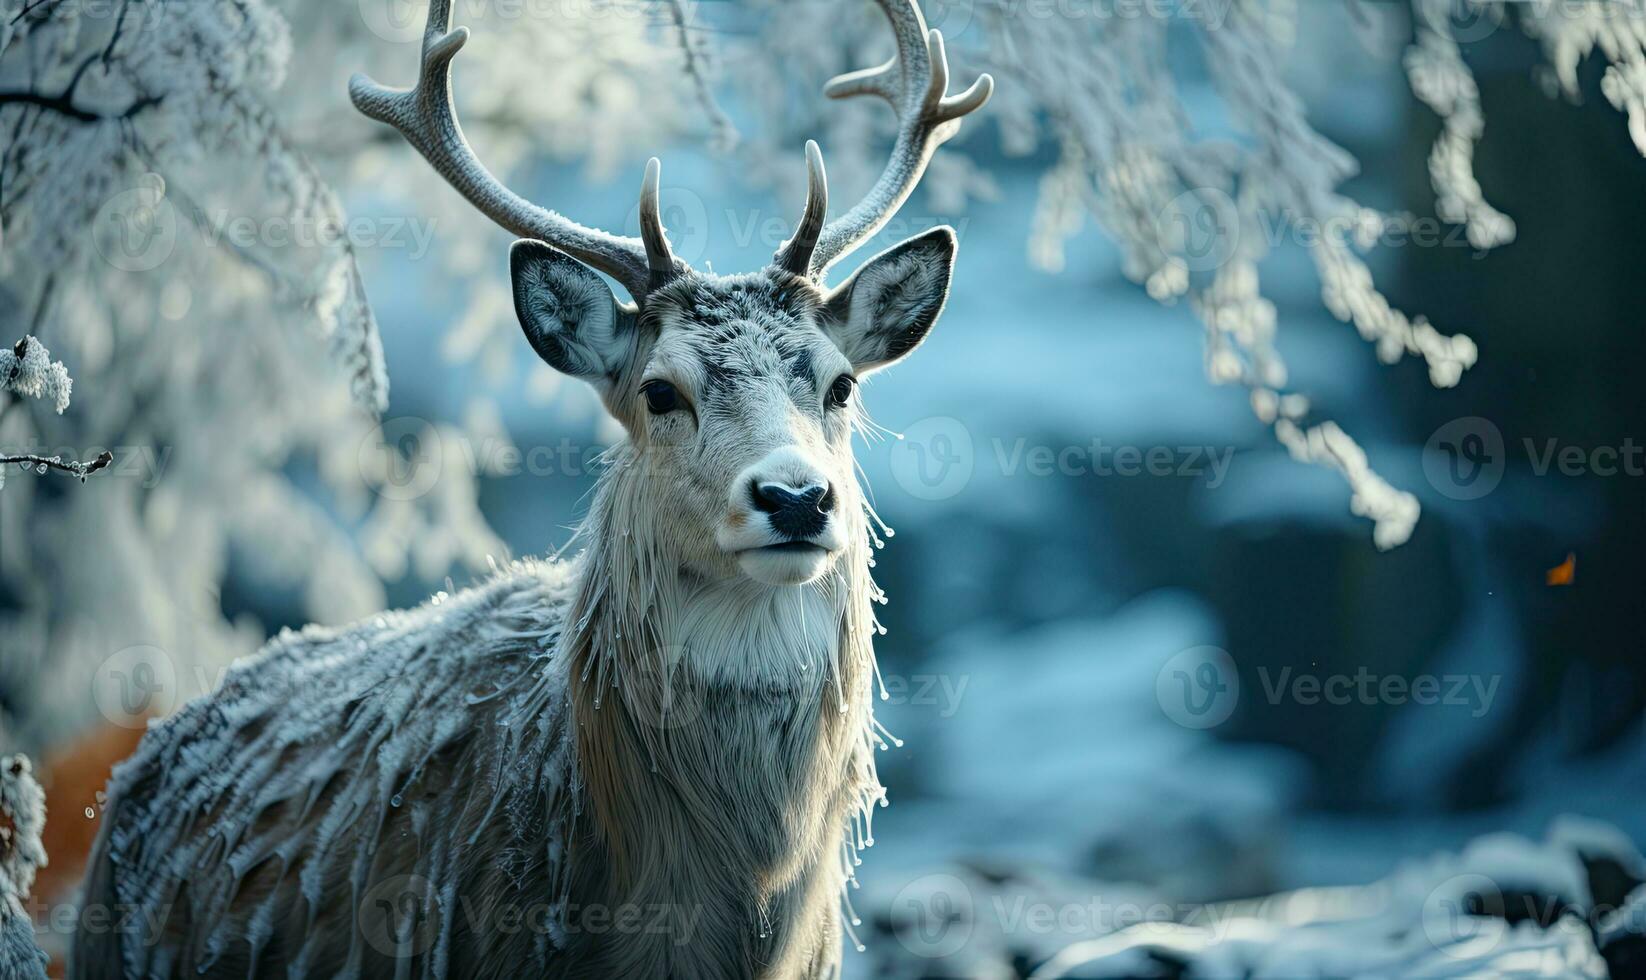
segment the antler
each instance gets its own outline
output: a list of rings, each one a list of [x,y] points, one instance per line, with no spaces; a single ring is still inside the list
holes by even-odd
[[[361,113],[393,127],[430,162],[439,174],[486,216],[513,234],[546,242],[618,280],[636,301],[687,268],[672,256],[661,225],[658,204],[659,163],[654,157],[648,164],[640,198],[641,239],[622,237],[581,225],[553,211],[534,205],[506,187],[480,163],[461,131],[452,102],[451,62],[470,35],[466,27],[450,28],[451,0],[431,0],[425,28],[418,81],[412,89],[390,89],[357,72],[350,80],[350,97]]]
[[[916,186],[936,148],[957,133],[961,118],[984,105],[993,93],[993,78],[985,72],[962,93],[947,95],[949,71],[941,31],[928,30],[915,0],[876,0],[891,24],[896,42],[895,58],[881,66],[840,75],[826,84],[824,94],[837,100],[860,95],[877,95],[892,105],[899,118],[898,136],[886,168],[866,197],[843,215],[808,236],[806,232],[815,212],[819,222],[827,201],[820,154],[813,160],[815,144],[808,144],[809,184],[806,219],[776,256],[776,263],[797,272],[796,265],[820,279],[831,265],[873,236],[891,219]]]

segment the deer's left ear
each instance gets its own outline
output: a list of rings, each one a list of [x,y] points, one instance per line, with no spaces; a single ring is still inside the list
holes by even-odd
[[[934,325],[946,302],[957,245],[955,232],[947,226],[940,226],[903,242],[867,261],[851,278],[829,294],[825,301],[828,318],[826,329],[860,375],[898,361],[921,343]]]

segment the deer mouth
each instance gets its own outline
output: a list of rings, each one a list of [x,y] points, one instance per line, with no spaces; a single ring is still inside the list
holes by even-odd
[[[829,550],[822,546],[806,540],[795,540],[747,550],[754,551],[765,551],[777,553],[783,553],[804,554],[810,552],[825,552]]]
[[[736,554],[739,565],[744,574],[755,581],[770,585],[797,585],[814,580],[825,571],[833,554],[827,547],[805,540],[793,540],[739,550]]]

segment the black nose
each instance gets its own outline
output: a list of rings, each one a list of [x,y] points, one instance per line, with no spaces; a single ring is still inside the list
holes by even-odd
[[[797,489],[782,484],[755,480],[751,484],[751,496],[754,508],[767,514],[771,524],[778,533],[792,539],[804,539],[813,537],[822,532],[835,505],[835,495],[830,487],[816,484]]]

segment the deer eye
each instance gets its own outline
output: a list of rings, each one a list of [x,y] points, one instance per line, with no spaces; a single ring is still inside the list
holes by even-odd
[[[849,402],[853,391],[856,385],[856,379],[848,374],[844,374],[835,379],[828,392],[827,405],[832,408],[844,408]]]
[[[666,414],[680,407],[680,400],[676,388],[667,381],[653,380],[643,385],[641,390],[645,398],[649,412],[655,415]]]

